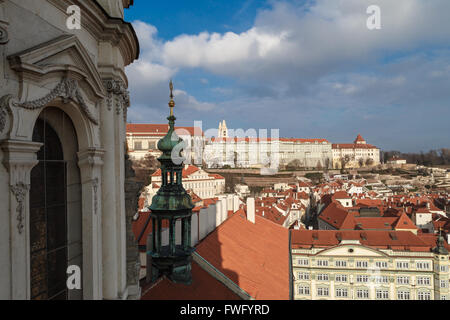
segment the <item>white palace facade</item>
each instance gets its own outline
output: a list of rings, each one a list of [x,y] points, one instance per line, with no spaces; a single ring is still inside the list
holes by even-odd
[[[265,137],[257,137],[256,130],[252,135],[250,131],[231,134],[224,119],[219,125],[216,136],[207,138],[200,128],[192,127],[177,127],[176,133],[191,147],[191,163],[197,165],[204,165],[208,168],[221,168],[225,166],[244,168],[264,168],[277,166],[284,167],[288,165],[299,168],[309,168],[314,169],[330,168],[340,169],[345,160],[345,168],[352,168],[366,166],[377,166],[380,162],[380,150],[376,147],[369,144],[359,135],[353,144],[333,144],[325,139],[312,139]],[[140,160],[148,154],[158,157],[160,153],[156,148],[156,144],[168,131],[168,125],[152,124],[127,124],[127,141],[130,155],[135,160]]]

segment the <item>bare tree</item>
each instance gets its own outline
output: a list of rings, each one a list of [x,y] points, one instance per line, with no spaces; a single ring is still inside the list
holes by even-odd
[[[363,158],[359,158],[358,161],[359,167],[363,167],[364,163],[364,159]]]
[[[375,161],[371,158],[367,158],[365,162],[366,166],[372,166],[374,162]]]
[[[146,186],[150,184],[151,176],[155,171],[159,168],[160,164],[155,157],[149,154],[148,154],[142,159],[138,160],[134,160],[132,166],[135,171],[136,175],[136,178]]]
[[[291,161],[286,165],[286,169],[289,170],[296,170],[301,168],[302,167],[302,163],[301,160],[297,159],[295,159]]]
[[[341,168],[344,169],[345,169],[347,164],[349,163],[351,159],[349,155],[345,155],[345,156],[340,158]]]

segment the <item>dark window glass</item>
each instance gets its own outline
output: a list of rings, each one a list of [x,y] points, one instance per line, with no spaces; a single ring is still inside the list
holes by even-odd
[[[31,283],[31,299],[38,300],[56,299],[55,300],[67,299],[66,277],[67,263],[67,227],[66,164],[63,157],[63,149],[57,134],[45,121],[38,119],[33,134],[33,142],[40,142],[44,144],[38,153],[39,164],[34,167],[31,173],[30,204],[30,243],[31,265],[30,273]]]

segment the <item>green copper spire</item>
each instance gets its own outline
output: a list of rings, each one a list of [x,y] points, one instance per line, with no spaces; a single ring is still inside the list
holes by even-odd
[[[157,280],[159,276],[165,275],[173,281],[187,284],[191,283],[191,269],[192,253],[195,249],[191,247],[191,222],[192,210],[194,206],[191,198],[182,185],[182,179],[183,163],[176,164],[173,160],[173,156],[180,157],[181,149],[178,154],[174,154],[174,149],[182,140],[175,134],[175,117],[173,111],[175,104],[173,97],[173,84],[171,80],[170,85],[170,100],[169,105],[170,109],[169,122],[169,130],[165,137],[158,142],[158,148],[163,154],[157,159],[161,164],[162,184],[157,194],[153,197],[151,206],[150,206],[152,222],[152,239],[148,254],[151,258],[152,263],[151,268],[151,277],[153,281]],[[162,229],[164,220],[169,227],[169,245],[162,245]],[[181,245],[176,245],[176,225],[177,221],[181,222],[182,235]]]
[[[174,115],[173,108],[175,107],[175,103],[173,99],[173,84],[170,80],[170,103],[169,101],[170,114],[167,120],[169,120],[169,130],[165,137],[158,142],[158,148],[163,154],[162,159],[170,159],[172,155],[172,151],[178,143],[182,141],[175,132],[175,126],[174,128],[176,118]]]
[[[442,235],[442,226],[439,230],[439,235],[437,243],[437,247],[434,250],[435,253],[443,255],[448,255],[449,253],[445,246],[445,240],[443,236]]]

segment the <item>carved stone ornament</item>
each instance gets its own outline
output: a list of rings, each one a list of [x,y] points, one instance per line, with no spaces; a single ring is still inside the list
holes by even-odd
[[[16,212],[17,214],[17,220],[18,224],[17,226],[19,234],[22,234],[24,227],[24,214],[25,206],[24,201],[25,203],[26,196],[29,190],[29,185],[23,184],[25,183],[20,182],[15,185],[11,186],[11,191],[15,197],[17,202]]]
[[[9,39],[8,31],[4,27],[0,26],[0,44],[4,44],[8,43]]]
[[[97,214],[98,210],[98,191],[99,179],[97,178],[95,178],[92,182],[94,194],[94,214]]]
[[[0,132],[1,134],[4,130],[6,125],[7,118],[8,116],[11,112],[10,106],[12,97],[11,95],[7,95],[0,98]]]
[[[90,121],[96,125],[100,124],[95,117],[91,112],[85,102],[79,90],[78,83],[75,79],[63,78],[61,82],[48,94],[42,98],[35,100],[21,103],[13,102],[12,105],[16,107],[23,108],[29,110],[34,110],[43,108],[51,102],[58,97],[62,97],[66,103],[70,99],[78,103],[82,111]]]
[[[111,80],[105,80],[104,83],[106,90],[108,94],[107,99],[107,106],[108,110],[112,110],[114,101],[116,105],[116,113],[119,115],[122,110],[126,120],[127,109],[130,105],[130,100],[129,93],[124,82],[121,80],[115,80],[109,79]],[[115,98],[112,96],[115,95]]]
[[[5,128],[6,124],[6,120],[8,113],[6,110],[6,109],[1,106],[0,107],[0,133],[2,133]]]

